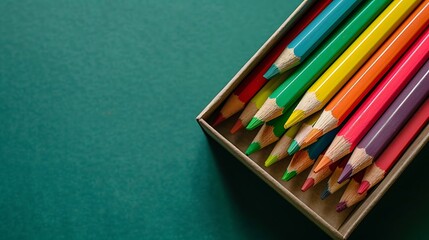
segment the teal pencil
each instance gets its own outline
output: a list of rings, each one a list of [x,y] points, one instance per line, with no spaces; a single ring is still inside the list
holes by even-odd
[[[273,92],[248,124],[247,129],[253,129],[268,121],[273,119],[283,114],[293,103],[297,101],[318,78],[343,52],[359,35],[386,7],[392,0],[371,0],[363,3],[355,13],[342,24],[340,28],[333,33],[304,63]]]
[[[320,112],[314,114],[309,118],[302,122],[302,124],[300,128],[290,145],[287,151],[289,155],[291,155],[295,153],[302,148],[306,146],[302,146],[302,142],[307,134],[312,130],[312,127],[321,115],[322,111],[318,111]]]
[[[284,72],[289,69],[297,65],[305,59],[341,22],[342,20],[346,18],[349,14],[362,0],[338,0],[333,2],[329,5],[290,43],[270,68],[264,75],[265,79],[269,79],[280,73]]]

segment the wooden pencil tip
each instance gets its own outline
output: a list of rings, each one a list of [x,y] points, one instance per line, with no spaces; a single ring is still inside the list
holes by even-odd
[[[249,155],[261,149],[261,148],[260,144],[256,142],[252,142],[247,149],[245,153],[247,155]]]
[[[231,129],[230,132],[232,134],[234,134],[243,128],[245,126],[241,123],[243,122],[239,119],[237,121]]]
[[[266,166],[264,167],[268,167],[270,166],[278,161],[279,161],[278,156],[274,155],[269,155],[267,159],[264,164]]]
[[[212,124],[214,127],[218,125],[223,122],[226,118],[220,113],[219,113],[217,117],[215,119]]]
[[[371,186],[369,182],[365,180],[363,180],[360,185],[357,192],[359,193],[357,194],[362,194],[366,192],[370,187]]]
[[[341,202],[337,204],[339,205],[336,206],[336,210],[337,212],[341,212],[347,208],[347,204],[345,202]]]
[[[322,130],[313,128],[310,132],[305,138],[303,142],[304,145],[306,145],[310,144],[314,142],[323,135],[323,131]]]
[[[297,175],[297,172],[295,171],[290,171],[290,172],[286,170],[286,171],[283,176],[282,179],[286,181],[289,181],[290,180]]]
[[[316,173],[318,172],[326,166],[327,166],[332,163],[332,160],[328,157],[325,155],[324,155],[317,166],[315,167],[314,172]]]
[[[314,186],[314,182],[315,182],[313,178],[307,178],[301,188],[301,191],[304,192],[308,190],[309,189]]]
[[[292,155],[295,154],[298,150],[299,152],[300,146],[297,141],[293,140],[290,145],[287,151],[289,155]]]
[[[246,127],[247,130],[253,130],[258,127],[264,123],[265,122],[259,119],[254,117],[255,118],[252,118],[248,125]]]
[[[285,130],[286,129],[294,125],[304,119],[305,115],[305,112],[301,110],[294,110],[286,122],[284,126]]]
[[[263,76],[264,78],[268,80],[272,78],[281,72],[279,71],[278,67],[273,64],[267,71]]]

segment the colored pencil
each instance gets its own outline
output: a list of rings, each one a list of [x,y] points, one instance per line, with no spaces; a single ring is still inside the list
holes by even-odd
[[[361,7],[334,32],[304,63],[297,68],[295,72],[282,83],[270,96],[261,108],[253,118],[247,127],[249,129],[253,129],[267,121],[271,120],[281,115],[295,102],[300,98],[311,85],[329,66],[358,36],[390,2],[390,0],[383,0],[381,1],[373,0],[363,3]]]
[[[369,58],[385,40],[403,21],[414,9],[422,1],[418,0],[411,1],[393,1],[355,41],[324,73],[308,90],[302,98],[300,102],[286,123],[286,126],[291,126],[323,108],[328,102]]]
[[[359,143],[353,152],[339,179],[340,182],[347,178],[355,174],[370,165],[373,161],[373,159],[377,158],[405,124],[419,106],[425,101],[429,94],[429,60],[424,65],[393,102]],[[429,52],[429,47],[425,51]]]
[[[337,0],[328,5],[285,49],[279,57],[264,75],[267,80],[299,64],[329,35],[349,14],[362,0]]]
[[[226,119],[243,109],[244,107],[259,90],[264,86],[267,81],[263,76],[263,75],[280,55],[287,45],[309,24],[316,18],[323,9],[325,9],[332,0],[322,0],[316,2],[309,10],[294,26],[279,42],[243,80],[225,102],[213,122],[213,126],[218,125]]]
[[[429,2],[423,2],[389,38],[380,48],[359,70],[343,88],[329,103],[324,110],[319,120],[315,123],[312,131],[306,138],[304,143],[313,141],[317,138],[341,124],[350,113],[354,110],[357,105],[399,58],[419,35],[429,23]]]
[[[324,151],[329,145],[335,136],[335,132],[334,134],[327,134],[322,137],[317,141],[306,149],[298,151],[293,157],[283,177],[284,180],[288,181],[298,174],[300,173],[309,167],[313,165],[318,158]]]
[[[314,114],[303,122],[299,130],[290,145],[287,151],[288,151],[289,156],[295,153],[302,148],[306,147],[305,146],[301,146],[304,138],[311,130],[313,125],[321,115],[321,112],[319,112]]]
[[[282,83],[290,72],[289,70],[288,72],[278,75],[272,79],[267,83],[262,88],[250,101],[240,115],[238,119],[230,131],[233,134],[243,128],[249,123],[252,118],[262,106],[271,93]]]
[[[346,164],[348,160],[348,157],[341,161],[340,162],[328,180],[325,187],[324,191],[322,191],[321,195],[321,199],[323,200],[343,187],[349,180],[347,180],[341,183],[337,183],[339,182],[337,181]]]
[[[310,159],[308,155],[307,151],[301,150],[294,154],[282,178],[284,181],[288,181],[309,167],[314,164],[314,160]]]
[[[416,111],[416,113],[410,120],[407,124],[377,159],[373,164],[366,169],[363,179],[358,190],[358,193],[361,194],[365,192],[373,186],[380,182],[388,172],[400,158],[401,156],[414,139],[417,134],[428,124],[429,118],[429,99],[426,99],[425,103]]]
[[[354,205],[362,200],[366,197],[366,193],[362,194],[358,194],[357,191],[362,180],[363,175],[363,171],[353,177],[350,181],[338,204],[336,207],[336,212],[340,212]]]
[[[265,166],[268,167],[273,164],[279,161],[288,156],[288,154],[287,150],[294,137],[298,131],[301,125],[302,124],[298,123],[287,130],[276,144],[265,162]]]
[[[258,132],[252,142],[247,149],[245,153],[249,155],[275,142],[279,140],[286,131],[288,129],[284,128],[284,123],[285,123],[289,117],[293,109],[293,107],[287,112],[281,116],[264,124]]]
[[[331,175],[336,168],[340,162],[341,161],[338,161],[330,165],[323,168],[323,169],[316,173],[313,171],[315,166],[319,163],[323,156],[324,155],[320,155],[318,158],[310,171],[308,176],[301,188],[301,191],[305,192],[306,191]]]
[[[407,84],[419,69],[425,62],[429,55],[426,49],[429,49],[429,28],[427,28],[418,39],[395,65],[346,123],[341,129],[326,152],[324,157],[314,170],[317,171],[324,166],[336,161],[346,155],[352,152],[356,146],[390,104]]]

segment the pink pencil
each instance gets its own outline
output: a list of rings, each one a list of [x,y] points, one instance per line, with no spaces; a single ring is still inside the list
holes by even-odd
[[[391,103],[408,83],[429,57],[429,28],[427,28],[405,54],[401,60],[395,65],[374,91],[365,101],[359,109],[354,114],[337,135],[327,150],[323,158],[315,169],[315,173],[324,167],[340,159],[354,150],[356,146]]]

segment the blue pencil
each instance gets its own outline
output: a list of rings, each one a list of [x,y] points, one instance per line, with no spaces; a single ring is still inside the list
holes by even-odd
[[[344,18],[345,19],[362,0],[335,0],[312,21],[285,49],[270,68],[264,75],[264,78],[269,79],[301,63],[341,22]]]

